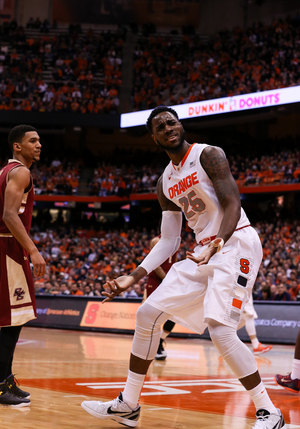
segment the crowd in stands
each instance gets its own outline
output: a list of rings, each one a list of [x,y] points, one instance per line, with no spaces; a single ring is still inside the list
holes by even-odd
[[[105,31],[97,34],[91,29],[84,33],[79,25],[70,25],[68,32],[59,32],[49,36],[49,22],[30,19],[26,28],[37,28],[41,30],[34,36],[27,36],[23,27],[18,25],[16,21],[4,22],[0,27],[0,110],[14,110],[48,112],[99,113],[118,113],[120,87],[122,83],[122,51],[126,33],[125,29],[120,28],[116,33]],[[48,63],[53,69],[51,81],[46,83],[43,74]],[[99,71],[103,73],[104,79],[102,83],[96,75]]]
[[[220,32],[210,37],[208,41],[204,40],[197,35],[184,34],[182,38],[175,38],[168,35],[154,34],[140,37],[135,48],[132,102],[135,110],[150,109],[161,104],[174,105],[269,90],[296,85],[300,85],[299,52],[300,27],[298,18],[288,18],[284,20],[276,20],[270,25],[259,23],[245,30],[239,27],[229,30]]]
[[[243,157],[238,154],[228,157],[232,173],[239,186],[265,185],[283,183],[281,184],[300,183],[300,151],[296,149],[297,150],[282,150],[281,152],[270,155],[265,155],[252,159],[245,157]]]
[[[156,184],[166,165],[165,159],[156,152],[131,151],[116,149],[112,157],[116,164],[112,165],[107,156],[94,169],[88,168],[92,173],[83,185],[85,192],[91,196],[112,196],[127,197],[131,194],[140,193],[155,193]],[[295,184],[300,182],[300,149],[285,149],[269,155],[262,155],[251,158],[235,152],[235,155],[228,155],[229,164],[234,178],[239,186],[265,186],[273,184]],[[87,168],[82,158],[77,160],[72,160],[67,155],[60,158],[56,157],[47,163],[39,162],[34,164],[31,169],[35,185],[35,194],[42,194],[71,195],[78,194],[78,188],[81,181],[81,174],[83,169]],[[7,162],[0,159],[0,169]],[[299,143],[299,138],[292,141],[296,147]],[[282,147],[287,143],[282,142]]]
[[[238,154],[228,156],[229,163],[233,176],[237,182],[238,186],[251,186],[258,185],[263,186],[273,184],[287,184],[300,182],[300,150],[282,150],[281,152],[270,155],[265,155],[251,159]],[[164,170],[165,164],[159,162],[153,163],[149,166],[151,155],[149,154],[148,166],[136,166],[123,164],[119,167],[114,166],[103,163],[94,170],[93,175],[89,183],[89,195],[106,196],[110,195],[127,196],[132,193],[140,193],[155,192],[155,188],[157,180]]]
[[[159,232],[155,230],[107,230],[92,227],[88,229],[61,226],[57,229],[48,229],[42,232],[34,225],[32,229],[32,238],[47,262],[47,274],[41,279],[35,279],[35,289],[37,294],[77,295],[100,296],[106,281],[131,272],[137,267],[149,251],[149,242]],[[254,225],[260,236],[263,248],[263,259],[255,285],[253,295],[254,299],[282,301],[300,300],[300,221],[291,222],[279,220],[275,223],[260,222]],[[181,244],[178,254],[178,260],[184,259],[187,251],[192,251],[195,246],[194,235],[188,231],[183,231]],[[142,297],[147,279],[146,277],[123,294],[123,298],[131,298]]]
[[[275,20],[270,26],[260,23],[244,30],[239,27],[215,34],[207,40],[196,34],[184,34],[178,37],[153,33],[139,37],[134,53],[132,103],[135,110],[149,109],[161,104],[172,105],[287,87],[300,84],[299,57],[300,26],[297,19]],[[121,26],[117,32],[104,31],[97,34],[91,29],[83,33],[80,25],[71,24],[68,32],[56,32],[52,36],[50,23],[46,20],[42,21],[30,18],[25,29],[14,20],[10,22],[4,21],[0,28],[0,110],[18,110],[52,112],[105,113],[118,112],[120,88],[122,84],[122,55],[127,29]],[[51,82],[45,82],[43,75],[48,63],[53,69]],[[104,83],[100,83],[95,74],[100,71],[104,74]],[[40,29],[33,37],[25,34],[31,29]],[[58,27],[54,21],[52,28]]]
[[[78,193],[78,189],[80,177],[80,172],[82,166],[80,162],[71,162],[67,160],[62,161],[55,157],[51,162],[49,166],[45,164],[41,163],[34,164],[31,171],[34,183],[35,193],[36,194],[73,195]]]
[[[89,184],[89,191],[90,195],[105,196],[115,195],[120,197],[127,196],[127,198],[130,194],[155,192],[157,181],[163,171],[163,167],[155,166],[146,166],[136,167],[132,165],[126,166],[124,164],[119,168],[109,165],[102,164],[94,170],[92,179]]]

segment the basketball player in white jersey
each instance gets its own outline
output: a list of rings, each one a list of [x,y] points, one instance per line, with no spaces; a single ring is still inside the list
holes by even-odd
[[[244,326],[251,341],[252,346],[254,355],[264,354],[272,349],[272,345],[265,345],[261,343],[258,339],[254,320],[258,318],[257,314],[254,307],[252,294],[251,293],[249,300],[246,304],[243,312],[241,316],[241,321],[239,325],[238,329]]]
[[[222,149],[204,144],[189,144],[185,139],[185,132],[175,111],[167,107],[158,107],[151,112],[146,125],[155,143],[166,151],[171,159],[157,185],[157,196],[162,209],[161,238],[140,265],[130,274],[108,282],[103,286],[112,290],[104,294],[107,300],[111,300],[160,265],[179,248],[183,213],[195,234],[197,244],[193,253],[187,251],[187,258],[173,265],[160,285],[138,309],[127,382],[119,397],[110,402],[84,401],[81,406],[93,416],[102,419],[111,419],[130,427],[137,426],[140,413],[139,397],[149,365],[155,357],[160,337],[161,325],[169,318],[201,334],[207,326],[212,340],[219,352],[250,395],[257,411],[257,419],[253,429],[275,429],[286,428],[282,414],[272,403],[262,382],[252,352],[238,337],[236,333],[242,313],[249,298],[262,258],[262,247],[257,233],[252,227],[241,205],[238,188],[231,174],[227,160]]]

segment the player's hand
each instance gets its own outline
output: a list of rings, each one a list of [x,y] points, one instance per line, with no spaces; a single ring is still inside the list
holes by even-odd
[[[46,273],[46,263],[44,259],[40,253],[36,250],[30,254],[30,258],[31,262],[33,265],[33,275],[37,277],[43,277]]]
[[[122,276],[114,280],[109,281],[104,284],[104,289],[109,288],[110,288],[110,292],[106,291],[101,293],[103,294],[102,295],[106,296],[106,299],[102,301],[102,303],[113,300],[114,297],[120,294],[126,290],[135,283],[135,279],[131,276],[129,275],[125,275],[127,276]]]
[[[223,247],[224,242],[221,238],[217,238],[211,242],[208,246],[201,254],[197,256],[192,253],[188,251],[186,253],[186,257],[194,262],[199,266],[207,264],[212,256],[216,253]]]

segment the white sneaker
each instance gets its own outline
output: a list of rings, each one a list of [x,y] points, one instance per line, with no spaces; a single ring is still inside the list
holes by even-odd
[[[108,402],[94,401],[83,401],[81,405],[85,411],[97,418],[102,419],[110,419],[115,421],[126,426],[133,427],[137,426],[141,408],[139,404],[133,411],[123,400],[122,391],[118,398]]]
[[[155,358],[157,360],[164,360],[166,359],[167,355],[166,351],[165,351],[163,346],[164,340],[160,339],[159,347],[158,348]]]
[[[271,413],[264,409],[259,409],[256,414],[257,421],[256,422],[252,429],[285,429],[286,427],[285,422],[280,410],[278,409],[277,408],[278,414],[275,414]]]

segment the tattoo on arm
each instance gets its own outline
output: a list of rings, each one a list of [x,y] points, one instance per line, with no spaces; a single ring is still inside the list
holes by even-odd
[[[137,268],[132,272],[131,271],[130,276],[134,277],[138,277],[139,275],[138,268]]]
[[[240,199],[238,187],[231,173],[228,162],[224,153],[222,149],[215,147],[209,147],[204,149],[201,155],[200,160],[202,166],[208,175],[211,180],[215,190],[216,194],[221,205],[223,208],[229,198],[230,200],[234,199],[240,206]]]

